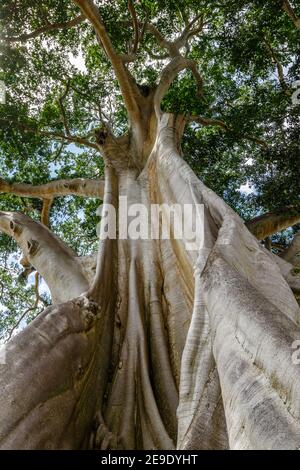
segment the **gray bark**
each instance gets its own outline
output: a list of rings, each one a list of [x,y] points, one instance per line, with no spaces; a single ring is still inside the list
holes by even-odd
[[[105,240],[100,242],[96,272],[93,276],[93,259],[75,260],[81,267],[80,274],[88,284],[77,282],[77,298],[47,310],[8,344],[8,363],[0,379],[2,389],[1,402],[4,417],[0,425],[0,448],[64,448],[227,449],[294,449],[300,447],[299,404],[299,369],[292,361],[292,342],[299,337],[300,309],[290,287],[291,266],[265,250],[248,230],[241,219],[215,194],[203,185],[180,156],[180,138],[184,122],[182,118],[163,114],[159,121],[153,149],[142,171],[116,155],[109,143],[104,200],[117,206],[118,196],[127,195],[128,205],[138,202],[149,208],[151,204],[201,204],[205,209],[197,215],[203,234],[196,250],[186,250],[186,240]],[[56,245],[46,230],[40,243],[45,243],[45,257],[62,266],[57,257],[58,248],[48,253],[46,245]],[[27,227],[18,238],[22,248],[29,232]],[[23,401],[24,390],[30,390],[30,397]],[[65,251],[56,239],[59,250]],[[97,313],[90,312],[91,305]]]

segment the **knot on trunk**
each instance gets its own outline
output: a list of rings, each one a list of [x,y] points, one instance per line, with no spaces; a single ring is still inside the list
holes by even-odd
[[[20,235],[22,231],[22,229],[20,225],[15,222],[16,221],[11,220],[9,224],[9,226],[14,236],[15,235]]]
[[[99,319],[101,311],[101,307],[98,303],[91,300],[84,296],[81,297],[75,301],[76,306],[79,307],[81,312],[81,316],[84,322],[84,327],[85,331],[87,331],[91,329],[95,324],[98,319]]]
[[[98,449],[102,450],[113,449],[118,449],[118,439],[117,435],[110,431],[103,418],[101,411],[97,411],[93,423],[92,432],[90,438],[90,449]]]
[[[31,256],[34,256],[36,253],[38,249],[39,245],[38,241],[33,239],[31,239],[27,241],[28,254]]]
[[[100,128],[96,130],[95,131],[95,135],[96,141],[99,145],[103,146],[105,143],[106,139],[108,135],[108,133],[106,129],[104,128]]]
[[[147,85],[143,84],[137,84],[138,88],[140,92],[143,97],[147,97],[149,96],[151,91],[151,87]]]
[[[5,192],[9,191],[8,190],[10,185],[2,178],[0,178],[0,193]]]

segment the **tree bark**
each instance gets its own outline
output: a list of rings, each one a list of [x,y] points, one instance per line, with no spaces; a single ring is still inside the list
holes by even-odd
[[[154,145],[141,171],[128,149],[128,159],[124,160],[123,152],[113,152],[112,142],[102,144],[106,167],[105,203],[114,205],[118,211],[119,196],[126,196],[128,207],[141,202],[149,211],[151,204],[197,204],[204,209],[196,213],[202,236],[193,250],[187,249],[188,239],[106,239],[100,241],[96,273],[89,287],[79,288],[75,299],[47,310],[8,344],[6,365],[0,383],[5,391],[1,405],[6,417],[0,425],[1,448],[46,448],[175,449],[294,449],[300,447],[300,376],[297,366],[292,363],[291,345],[299,336],[300,309],[288,283],[289,267],[282,259],[277,265],[272,254],[266,250],[248,230],[242,220],[215,194],[201,183],[180,155],[180,141],[185,121],[181,116],[163,114],[156,117],[157,129],[147,132]],[[30,398],[23,400],[24,390],[30,389]],[[23,354],[24,347],[29,344],[30,348]]]
[[[53,303],[64,302],[78,296],[88,289],[88,282],[82,271],[80,262],[78,260],[75,252],[68,247],[43,224],[36,221],[25,215],[20,213],[0,212],[0,230],[13,237],[17,242],[21,248],[25,257],[34,268],[42,275],[50,290]]]
[[[255,235],[258,240],[263,240],[268,237],[272,235],[296,224],[300,222],[300,204],[296,205],[293,205],[281,208],[277,211],[267,213],[257,217],[247,222],[246,223],[247,228]]]

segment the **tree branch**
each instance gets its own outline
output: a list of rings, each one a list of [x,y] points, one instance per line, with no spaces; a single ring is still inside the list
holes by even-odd
[[[45,198],[44,200],[43,198],[43,204],[41,214],[41,223],[47,227],[49,227],[50,212],[53,202],[53,198],[47,199],[49,198]],[[23,256],[19,262],[25,268],[22,274],[25,278],[35,269],[31,266],[30,262],[26,256]],[[0,189],[1,187],[1,178],[0,180]],[[1,188],[0,191],[1,193]]]
[[[83,296],[63,304],[52,306],[41,312],[39,316],[6,345],[6,365],[1,367],[1,390],[9,389],[9,393],[1,393],[0,401],[1,411],[0,448],[13,448],[40,449],[48,447],[49,438],[53,447],[62,449],[82,447],[82,443],[90,433],[95,414],[99,407],[99,398],[104,394],[103,390],[107,381],[108,360],[111,328],[102,319],[104,315],[95,304]],[[42,429],[50,416],[46,432],[34,432],[33,429]],[[112,318],[113,307],[110,302],[108,312],[104,318]],[[99,390],[96,399],[91,398],[91,390]],[[105,339],[101,342],[102,350],[99,345],[99,336]]]
[[[48,137],[52,139],[57,139],[74,143],[80,144],[84,146],[98,150],[98,149],[97,145],[91,142],[85,137],[76,136],[70,135],[66,135],[54,132],[50,132],[39,130],[37,130],[37,133],[46,137]],[[26,130],[30,132],[34,132],[36,131],[28,128]]]
[[[51,200],[52,198],[69,195],[74,195],[86,197],[93,197],[101,199],[103,197],[104,189],[104,180],[96,180],[81,178],[72,179],[68,180],[68,179],[55,180],[45,184],[35,186],[30,184],[22,183],[8,183],[4,180],[0,178],[0,193],[11,193],[21,197],[38,198],[45,200]]]
[[[195,61],[182,56],[180,52],[180,49],[188,44],[188,39],[203,29],[204,22],[202,13],[189,22],[181,34],[173,41],[168,41],[154,25],[150,23],[146,23],[142,26],[153,35],[156,39],[158,46],[167,50],[167,55],[157,55],[148,49],[146,50],[152,58],[162,60],[168,57],[172,59],[163,70],[161,74],[160,81],[156,89],[154,99],[154,105],[157,116],[160,114],[160,104],[164,96],[178,73],[182,70],[189,69],[192,73],[197,82],[199,95],[202,95],[203,91],[203,80]],[[195,29],[191,30],[191,28],[201,17],[201,24]],[[138,21],[138,27],[142,25]]]
[[[87,137],[83,137],[70,135],[61,134],[57,132],[45,131],[41,130],[37,128],[34,128],[26,124],[11,120],[7,119],[0,118],[0,124],[3,124],[15,126],[22,131],[41,135],[52,139],[56,139],[69,142],[77,143],[85,146],[91,148],[98,150],[98,148],[96,144],[88,140]]]
[[[43,199],[43,206],[41,216],[41,223],[47,227],[49,224],[49,214],[54,197],[73,194],[88,197],[103,197],[104,181],[98,180],[93,180],[77,178],[73,180],[58,180],[47,183],[43,185],[36,186],[24,183],[14,183],[10,184],[0,178],[0,193],[11,193],[19,196],[37,198]],[[25,250],[22,260],[23,266],[28,270],[31,266],[32,262],[28,257]]]
[[[155,25],[148,23],[144,25],[145,29],[149,32],[154,36],[159,47],[168,51],[168,57],[174,58],[180,54],[180,49],[185,46],[187,46],[188,40],[193,36],[197,34],[202,31],[204,24],[204,19],[203,14],[199,14],[192,20],[187,24],[183,31],[175,40],[171,41],[167,40],[161,33]],[[192,27],[200,18],[201,20],[200,24],[196,29],[191,29]],[[141,22],[137,24],[141,27]]]
[[[137,102],[140,97],[140,95],[134,79],[125,66],[121,56],[117,54],[113,46],[104,24],[98,8],[94,3],[93,0],[72,0],[79,7],[86,18],[90,21],[93,26],[99,41],[111,63],[120,86],[124,100],[125,105],[131,119],[135,121],[140,121],[140,110]]]
[[[293,205],[291,206],[283,207],[277,211],[269,212],[246,222],[247,227],[253,235],[260,240],[262,240],[274,234],[292,226],[300,222],[300,205]]]
[[[139,28],[137,16],[135,8],[132,0],[128,0],[128,8],[132,18],[133,27],[134,31],[134,41],[133,45],[132,50],[131,52],[134,54],[137,52],[139,40]]]
[[[65,131],[67,136],[71,136],[69,126],[64,106],[64,101],[67,96],[70,89],[70,81],[68,81],[64,92],[58,99],[59,104],[61,111],[62,120],[64,125]]]
[[[85,16],[81,14],[68,22],[62,23],[47,24],[37,29],[30,33],[19,35],[21,36],[5,37],[3,40],[8,43],[19,42],[25,42],[28,40],[35,38],[44,33],[52,31],[57,31],[63,29],[68,29],[73,27],[79,24],[85,20]]]
[[[265,149],[266,150],[268,150],[268,145],[264,140],[251,136],[247,134],[244,135],[240,137],[243,139],[249,140],[259,145]]]
[[[43,224],[34,220],[22,213],[6,212],[0,211],[0,231],[1,231],[14,238],[23,251],[24,256],[30,263],[41,275],[45,280],[51,292],[53,303],[66,301],[80,295],[88,289],[88,282],[83,273],[75,252],[66,245]]]
[[[150,57],[151,58],[155,60],[164,60],[168,58],[169,58],[169,54],[166,54],[158,55],[154,53],[146,46],[144,46],[144,50],[147,52]]]
[[[282,6],[283,10],[286,11],[286,12],[294,23],[297,28],[300,28],[300,19],[295,13],[289,1],[288,0],[284,0]]]
[[[216,119],[206,118],[199,116],[191,116],[187,119],[191,122],[197,122],[205,126],[217,126],[228,132],[232,132],[232,130],[224,121]],[[246,134],[239,136],[239,138],[244,139],[246,139],[258,144],[259,145],[266,149],[268,149],[268,145],[267,144],[264,140]]]

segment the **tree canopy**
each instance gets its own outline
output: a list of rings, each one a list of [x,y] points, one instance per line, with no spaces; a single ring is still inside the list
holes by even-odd
[[[179,37],[189,24],[191,33],[188,47],[183,47],[186,59],[194,59],[198,67],[198,75],[193,69],[180,72],[164,98],[162,105],[164,110],[191,116],[191,121],[184,131],[182,148],[185,158],[202,181],[219,195],[247,221],[268,211],[280,211],[283,206],[298,211],[300,188],[300,148],[299,105],[292,97],[295,91],[293,84],[300,79],[300,48],[299,25],[300,7],[281,0],[258,1],[228,0],[150,0],[108,2],[100,0],[96,2],[115,50],[123,55],[129,69],[144,93],[155,83],[166,61],[164,41]],[[108,58],[98,44],[95,32],[81,14],[75,3],[68,0],[49,0],[42,2],[31,0],[2,0],[0,15],[0,79],[6,84],[6,103],[0,106],[0,210],[22,211],[38,220],[43,216],[45,222],[81,256],[97,250],[96,232],[98,199],[78,196],[56,197],[50,204],[50,216],[43,206],[43,197],[30,198],[9,190],[9,185],[20,183],[39,185],[59,179],[98,178],[103,175],[103,163],[95,144],[95,135],[104,123],[120,136],[128,129],[127,113],[119,86]],[[51,301],[43,289],[36,303],[36,280],[28,267],[17,262],[21,255],[16,245],[8,236],[0,234],[0,286],[1,290],[0,331],[4,339],[26,313],[27,322]],[[274,235],[273,240],[284,246],[291,232],[300,228],[295,226],[289,232]]]

